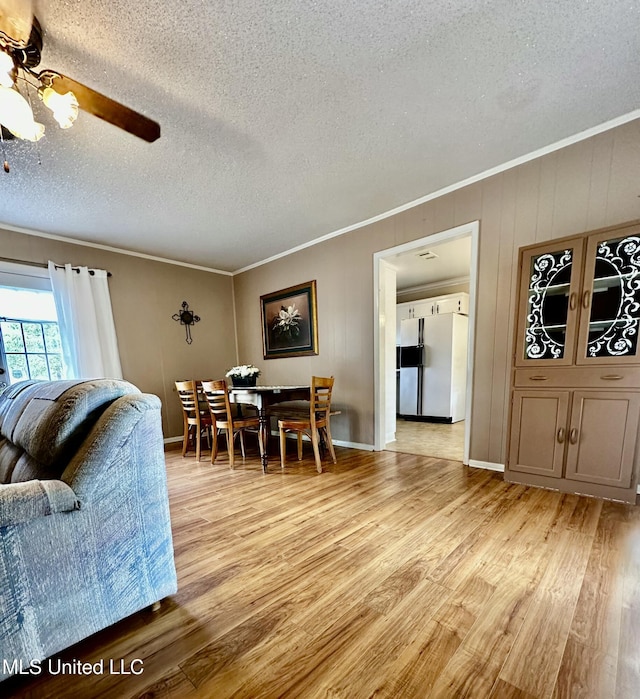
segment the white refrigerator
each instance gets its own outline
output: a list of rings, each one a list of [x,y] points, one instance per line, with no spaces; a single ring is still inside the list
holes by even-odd
[[[457,313],[447,313],[420,318],[414,318],[401,321],[399,413],[402,417],[452,423],[464,420],[465,413],[468,331],[468,317]]]

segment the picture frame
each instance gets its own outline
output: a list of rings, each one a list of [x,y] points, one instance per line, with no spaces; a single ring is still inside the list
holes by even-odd
[[[317,304],[316,281],[313,280],[260,296],[262,320],[263,354],[266,359],[314,355],[318,355]]]

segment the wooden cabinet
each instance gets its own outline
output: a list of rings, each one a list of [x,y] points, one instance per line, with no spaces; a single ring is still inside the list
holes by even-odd
[[[620,488],[630,488],[633,476],[633,469],[640,408],[640,396],[636,393],[584,391],[573,391],[570,419],[567,428],[566,477],[570,479]]]
[[[511,471],[539,475],[557,479],[563,478],[625,489],[631,488],[640,405],[640,396],[636,393],[585,391],[514,390],[509,461]]]
[[[400,333],[401,321],[405,319],[427,317],[433,315],[456,312],[468,315],[469,309],[469,294],[462,292],[397,304],[396,309],[397,339],[397,344],[400,344]]]
[[[537,391],[515,391],[513,398],[509,463],[512,470],[523,473],[530,473],[556,478],[562,477],[563,472],[566,431],[569,401],[569,392]]]
[[[638,476],[638,456],[637,442],[640,411],[640,363],[638,340],[640,325],[640,224],[634,223],[525,248],[520,251],[520,274],[512,378],[511,407],[505,476],[510,481],[635,502]]]

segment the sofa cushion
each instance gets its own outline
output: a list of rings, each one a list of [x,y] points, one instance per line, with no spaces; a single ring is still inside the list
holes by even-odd
[[[35,389],[31,388],[39,382],[32,380],[27,380],[9,386],[0,393],[0,436],[9,437],[19,418],[22,411],[29,401],[30,392]]]
[[[136,387],[125,381],[110,379],[92,379],[80,381],[69,381],[37,382],[26,387],[10,400],[12,404],[4,416],[1,428],[3,436],[24,452],[14,464],[8,480],[15,482],[38,478],[58,478],[75,452],[98,418],[112,402],[123,395],[140,392]],[[14,459],[12,452],[6,459]],[[0,461],[0,470],[4,470]]]
[[[15,467],[23,452],[20,448],[16,446],[5,438],[0,440],[0,484],[10,482]]]

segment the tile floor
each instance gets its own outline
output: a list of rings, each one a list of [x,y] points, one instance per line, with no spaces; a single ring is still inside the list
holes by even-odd
[[[433,423],[405,420],[398,418],[396,428],[396,441],[386,444],[385,449],[390,451],[423,455],[458,461],[462,461],[463,456],[465,421],[449,424]]]

